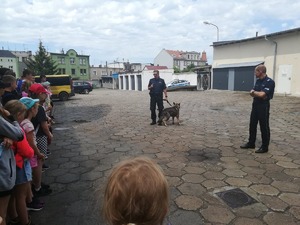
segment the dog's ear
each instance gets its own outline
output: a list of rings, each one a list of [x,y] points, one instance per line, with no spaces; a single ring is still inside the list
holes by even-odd
[[[173,101],[173,105],[176,105],[175,101],[174,103]]]
[[[177,104],[180,106],[180,103]]]

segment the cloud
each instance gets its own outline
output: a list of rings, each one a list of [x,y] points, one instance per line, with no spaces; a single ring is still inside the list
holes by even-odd
[[[259,6],[255,0],[246,0],[239,2],[232,0],[223,1],[219,0],[204,1],[190,0],[104,0],[100,1],[92,0],[50,0],[28,0],[24,1],[14,0],[2,0],[0,7],[2,14],[0,18],[1,29],[0,38],[0,44],[6,48],[13,46],[21,46],[19,50],[23,50],[22,46],[29,46],[34,53],[37,49],[40,38],[49,52],[58,52],[62,48],[66,50],[73,48],[79,53],[90,55],[90,62],[95,65],[117,59],[128,59],[132,62],[153,62],[154,57],[160,52],[162,48],[178,50],[199,51],[205,50],[210,61],[212,60],[212,42],[216,41],[217,31],[215,27],[203,24],[203,21],[208,21],[217,25],[219,29],[220,40],[228,40],[241,39],[254,36],[257,31],[261,35],[284,30],[300,26],[300,18],[298,10],[300,6],[299,1],[285,0],[281,1],[275,0],[270,0]]]

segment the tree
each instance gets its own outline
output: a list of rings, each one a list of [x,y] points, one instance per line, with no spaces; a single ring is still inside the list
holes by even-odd
[[[58,71],[56,63],[52,60],[50,56],[47,52],[41,41],[40,41],[38,50],[33,58],[34,59],[28,59],[25,63],[27,66],[29,70],[33,71],[35,75],[50,75],[57,74]]]
[[[195,66],[193,63],[189,65],[188,64],[187,68],[183,69],[182,72],[189,72],[194,70],[192,69],[196,67]]]
[[[174,73],[180,73],[180,69],[178,67],[174,66],[173,69],[174,69]]]

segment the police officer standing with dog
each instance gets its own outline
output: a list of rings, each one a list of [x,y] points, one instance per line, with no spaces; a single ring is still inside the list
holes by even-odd
[[[150,79],[148,86],[148,90],[150,90],[149,95],[150,93],[150,103],[151,117],[152,121],[150,125],[155,125],[156,123],[157,116],[156,115],[156,104],[157,106],[159,111],[158,116],[158,118],[160,118],[163,110],[164,109],[163,102],[163,94],[165,95],[165,99],[167,99],[167,88],[164,79],[160,78],[159,76],[159,72],[158,70],[154,70],[153,73],[154,78]]]
[[[273,97],[275,87],[275,83],[272,79],[267,76],[266,72],[266,68],[264,65],[260,65],[255,68],[255,74],[256,78],[258,78],[253,89],[250,92],[250,94],[253,98],[252,109],[250,119],[249,135],[249,139],[247,143],[240,146],[243,149],[255,148],[256,135],[257,131],[257,125],[259,121],[261,133],[262,139],[262,144],[260,148],[254,152],[257,153],[264,153],[268,152],[268,148],[270,140],[269,114],[270,106],[270,101]]]

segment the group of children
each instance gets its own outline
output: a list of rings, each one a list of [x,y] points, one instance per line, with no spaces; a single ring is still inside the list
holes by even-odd
[[[47,195],[52,192],[50,186],[42,183],[42,177],[43,165],[49,154],[48,145],[51,143],[53,136],[50,130],[50,125],[48,117],[43,106],[46,100],[49,96],[49,92],[40,83],[34,83],[33,73],[25,69],[21,87],[22,92],[17,91],[17,80],[13,74],[7,74],[1,77],[0,84],[0,95],[1,99],[0,112],[0,208],[0,225],[13,224],[19,224],[23,225],[32,224],[30,216],[28,216],[28,210],[40,211],[44,206],[44,202],[39,197]]]
[[[17,88],[17,81],[11,77],[4,77],[0,82],[0,96],[2,96],[4,107],[0,106],[0,219],[0,225],[12,224],[33,225],[27,210],[41,210],[44,206],[44,202],[38,198],[51,193],[52,191],[48,185],[42,183],[42,168],[48,153],[48,144],[51,143],[53,136],[49,128],[49,121],[43,105],[45,103],[49,93],[41,84],[35,83],[31,76],[24,73],[22,84],[21,98],[14,98],[14,92]],[[169,189],[167,181],[161,168],[151,159],[144,157],[139,157],[122,161],[114,167],[108,178],[104,195],[103,210],[103,214],[106,221],[109,225],[163,225],[169,208]]]

